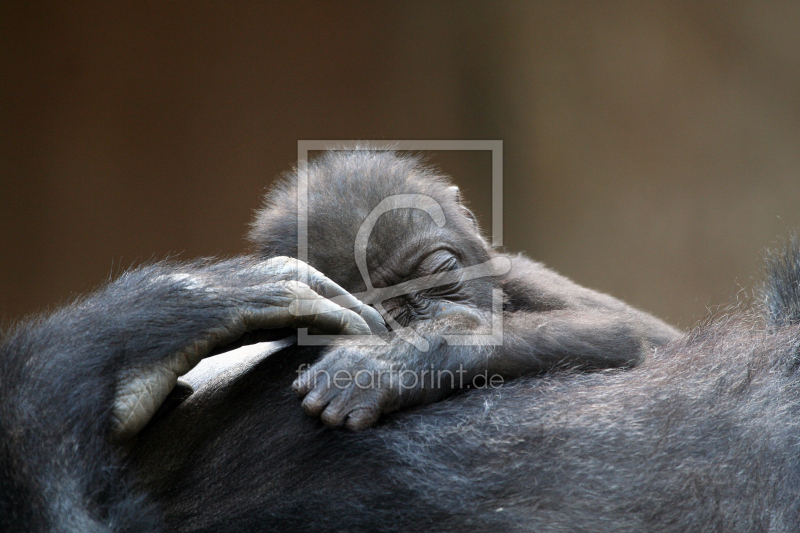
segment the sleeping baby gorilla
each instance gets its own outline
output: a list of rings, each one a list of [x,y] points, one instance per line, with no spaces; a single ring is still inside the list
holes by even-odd
[[[265,205],[256,218],[250,235],[262,259],[280,256],[298,257],[298,220],[306,221],[307,254],[300,257],[364,302],[378,309],[392,330],[379,344],[362,339],[336,339],[317,362],[300,375],[293,386],[306,412],[329,425],[360,429],[373,425],[383,413],[434,402],[461,388],[500,384],[506,379],[560,369],[588,370],[637,365],[647,353],[679,335],[672,327],[611,297],[579,286],[523,255],[508,255],[493,250],[481,235],[474,216],[462,203],[457,187],[415,158],[385,150],[331,151],[283,178],[267,196]]]

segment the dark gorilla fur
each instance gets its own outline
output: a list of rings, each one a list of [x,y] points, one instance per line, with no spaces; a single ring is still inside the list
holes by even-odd
[[[800,520],[800,397],[798,370],[800,343],[800,250],[795,239],[786,252],[771,257],[761,305],[729,312],[664,346],[634,369],[552,373],[517,378],[501,387],[463,391],[438,402],[396,412],[366,432],[331,430],[303,413],[290,389],[301,365],[314,363],[320,354],[317,348],[290,346],[275,352],[221,386],[203,386],[176,408],[153,422],[125,450],[108,442],[115,376],[127,368],[179,350],[255,299],[249,259],[193,265],[157,264],[131,271],[103,289],[50,315],[18,326],[5,334],[0,353],[0,531],[11,533],[159,531],[232,532],[261,531],[532,531],[575,532],[796,531]],[[186,282],[186,274],[208,280],[210,291]],[[349,264],[324,266],[326,274],[348,272]]]
[[[169,531],[533,531],[576,532],[796,531],[799,522],[800,460],[800,395],[797,366],[800,337],[796,302],[775,297],[796,287],[800,253],[794,244],[786,259],[773,263],[791,265],[789,269],[772,268],[766,298],[773,303],[768,321],[758,312],[739,310],[698,327],[633,370],[562,374],[518,379],[501,388],[472,390],[417,409],[396,413],[368,432],[329,431],[302,414],[287,391],[298,365],[315,360],[314,350],[291,348],[269,357],[226,390],[201,392],[143,435],[132,461],[146,491],[163,507]],[[214,439],[209,439],[207,424],[213,424]]]

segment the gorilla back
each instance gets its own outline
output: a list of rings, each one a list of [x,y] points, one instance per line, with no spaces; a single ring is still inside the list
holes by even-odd
[[[168,531],[488,531],[629,532],[742,531],[797,531],[800,488],[800,395],[796,365],[800,335],[795,325],[776,326],[744,312],[701,326],[636,369],[518,380],[499,389],[472,390],[412,411],[399,412],[383,424],[363,433],[329,429],[302,414],[287,390],[298,364],[312,361],[315,355],[294,347],[272,355],[224,389],[202,390],[143,435],[131,459],[145,490],[163,508]],[[780,279],[775,286],[789,287],[800,279]],[[800,257],[795,249],[792,258],[796,265]]]

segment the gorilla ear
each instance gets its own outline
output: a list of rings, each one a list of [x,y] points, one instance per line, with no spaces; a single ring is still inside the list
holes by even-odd
[[[450,193],[454,198],[457,203],[461,203],[462,201],[460,190],[458,186],[452,185],[454,186],[449,186],[448,189]]]
[[[466,218],[470,220],[475,229],[478,234],[480,234],[480,231],[477,219],[471,210],[466,207],[463,202],[459,187],[454,185],[447,187],[450,193],[453,197],[458,206],[460,211]]]

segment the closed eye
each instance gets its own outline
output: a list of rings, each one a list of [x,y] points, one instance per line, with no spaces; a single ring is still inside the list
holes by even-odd
[[[460,281],[455,282],[437,286],[421,291],[420,296],[425,298],[438,299],[457,297],[462,285]],[[458,261],[454,256],[450,256],[439,260],[438,264],[433,268],[432,275],[438,274],[455,271],[459,269],[460,265]]]
[[[436,280],[441,275],[459,270],[461,265],[454,253],[449,249],[441,248],[427,255],[418,264],[411,275],[402,281],[411,281],[415,279],[426,278],[435,286],[384,301],[384,307],[387,313],[396,321],[404,327],[420,319],[429,318],[428,314],[433,301],[447,300],[454,301],[463,299],[463,283],[459,280],[444,284],[436,284]],[[446,278],[451,281],[454,277],[450,275]]]

